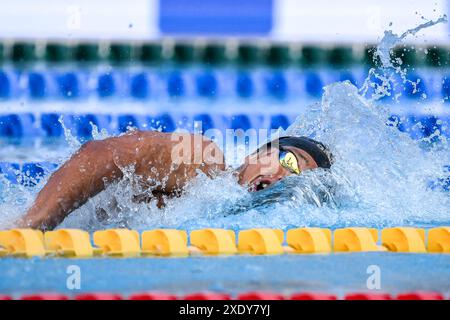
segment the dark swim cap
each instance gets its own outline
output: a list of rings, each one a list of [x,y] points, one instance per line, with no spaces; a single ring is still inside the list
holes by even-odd
[[[303,150],[309,154],[314,160],[320,168],[330,168],[333,161],[332,155],[328,148],[322,143],[307,137],[285,136],[287,137],[281,137],[266,144],[266,147],[269,147],[273,145],[283,151],[283,147],[292,146]]]

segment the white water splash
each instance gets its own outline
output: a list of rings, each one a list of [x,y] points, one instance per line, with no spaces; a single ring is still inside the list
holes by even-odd
[[[402,68],[403,62],[401,58],[396,58],[394,62],[392,61],[393,49],[410,35],[414,36],[420,31],[424,29],[429,28],[441,23],[447,23],[447,16],[443,15],[437,19],[428,21],[406,31],[400,35],[395,34],[390,30],[385,31],[383,37],[377,46],[373,56],[373,62],[376,64],[380,63],[379,69],[371,68],[365,81],[359,91],[365,96],[370,87],[374,90],[370,100],[375,101],[387,96],[391,96],[391,94],[397,86],[410,83],[415,91],[419,83],[407,79],[407,71],[406,67]],[[394,98],[397,101],[401,94],[397,94]],[[380,84],[375,81],[373,80],[380,80]],[[398,83],[398,78],[400,78],[401,83]]]
[[[120,226],[142,229],[169,227],[189,229],[208,227],[231,228],[235,229],[257,227],[287,228],[297,226],[320,226],[324,227],[361,226],[381,227],[399,225],[437,225],[450,223],[450,193],[429,189],[428,184],[442,175],[442,166],[450,162],[450,153],[447,147],[437,151],[423,151],[418,142],[385,123],[388,114],[363,98],[352,84],[345,82],[327,86],[322,101],[289,127],[285,134],[312,136],[330,146],[335,158],[331,171],[313,170],[296,177],[291,177],[259,193],[249,193],[237,184],[231,170],[213,180],[201,174],[190,183],[181,197],[167,200],[167,206],[163,209],[158,209],[155,202],[135,203],[132,195],[146,191],[136,189],[133,172],[127,172],[123,181],[110,187],[66,220],[63,225],[73,227],[88,226],[92,229]],[[107,217],[101,221],[95,216],[99,211],[108,213]],[[111,202],[120,204],[117,208],[111,209]]]
[[[64,122],[64,117],[62,114],[58,119],[58,121],[61,125],[64,132],[64,136],[67,143],[70,148],[73,151],[77,150],[81,145],[80,141],[73,135],[72,134],[71,130],[67,128]]]
[[[392,30],[385,31],[382,39],[377,47],[375,54],[375,58],[379,56],[383,68],[394,68],[391,59],[392,50],[395,46],[403,41],[407,36],[412,35],[416,35],[420,31],[431,27],[440,23],[447,23],[447,16],[443,15],[437,19],[428,21],[417,26],[415,28],[409,29],[400,35],[397,35],[392,32]]]

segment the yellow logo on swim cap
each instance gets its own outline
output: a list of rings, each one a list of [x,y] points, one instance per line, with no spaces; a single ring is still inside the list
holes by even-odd
[[[279,153],[279,161],[281,165],[282,166],[292,172],[293,173],[298,174],[302,173],[298,165],[297,159],[295,155],[291,152],[281,151]]]

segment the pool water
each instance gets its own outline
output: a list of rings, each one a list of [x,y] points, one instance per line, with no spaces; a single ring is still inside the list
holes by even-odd
[[[164,210],[157,209],[155,204],[139,204],[132,201],[132,172],[127,173],[122,181],[110,187],[67,218],[61,226],[93,230],[112,227],[126,227],[142,230],[165,227],[189,230],[207,227],[227,228],[237,230],[256,227],[286,228],[312,226],[333,228],[352,226],[383,227],[398,226],[432,227],[450,225],[450,194],[442,188],[430,188],[429,183],[445,176],[444,165],[450,163],[450,154],[445,139],[431,146],[423,145],[395,127],[386,125],[386,115],[383,110],[361,97],[353,85],[345,82],[334,84],[326,88],[322,101],[300,117],[285,131],[290,134],[313,136],[331,146],[335,157],[335,163],[330,172],[312,171],[286,180],[256,194],[251,194],[237,184],[231,170],[213,180],[201,175],[191,183],[182,197],[169,200]],[[443,254],[353,253],[355,254],[212,257],[119,259],[57,259],[51,258],[26,260],[7,258],[0,260],[0,291],[9,294],[49,291],[77,294],[66,287],[68,265],[80,266],[82,274],[82,291],[105,291],[125,294],[146,290],[161,290],[179,295],[199,291],[219,291],[233,294],[250,290],[270,290],[288,294],[305,290],[328,292],[342,295],[348,292],[367,291],[368,267],[375,264],[381,271],[381,291],[395,293],[413,290],[428,290],[450,293],[450,286],[447,280],[450,276],[450,256]],[[2,190],[2,219],[14,219],[27,206],[45,181],[41,181],[36,186],[10,185]],[[94,214],[101,207],[109,213],[107,220],[100,221]],[[62,158],[66,157],[75,146],[61,149]],[[119,209],[109,207],[112,198],[121,205]]]
[[[167,113],[151,123],[157,126],[163,123],[163,130],[172,131],[180,123],[192,129],[196,114],[209,115],[221,132],[226,128],[279,128],[279,131],[266,133],[259,143],[277,134],[313,137],[330,147],[335,162],[329,171],[314,170],[281,181],[258,193],[249,193],[246,188],[237,184],[233,171],[252,150],[241,140],[236,143],[216,142],[224,149],[229,169],[214,179],[201,175],[189,183],[179,198],[167,199],[164,209],[158,209],[155,203],[135,203],[132,196],[138,192],[150,192],[138,188],[132,170],[124,170],[124,178],[93,198],[63,221],[61,227],[89,230],[124,227],[141,230],[160,228],[177,228],[187,230],[210,227],[238,230],[261,227],[287,229],[295,227],[326,227],[332,229],[353,226],[380,228],[395,226],[429,227],[450,225],[450,199],[449,184],[450,147],[448,142],[450,119],[445,101],[427,98],[416,87],[410,88],[411,80],[405,79],[405,94],[398,102],[394,99],[373,99],[367,95],[373,86],[357,87],[350,81],[339,81],[326,86],[320,99],[290,99],[281,102],[268,99],[235,100],[224,98],[214,102],[188,98],[181,102],[162,102],[159,107],[151,106],[152,114]],[[216,257],[117,259],[36,259],[26,260],[6,258],[0,260],[0,293],[15,293],[41,291],[66,292],[67,265],[75,264],[81,266],[83,281],[82,290],[128,292],[155,289],[179,293],[201,290],[236,292],[252,289],[268,289],[289,292],[307,290],[341,293],[350,291],[366,290],[367,268],[371,265],[380,266],[383,291],[432,290],[449,293],[450,257],[446,255],[425,254],[359,253],[323,255],[289,255],[264,257]],[[5,168],[14,163],[43,162],[49,172],[62,163],[90,136],[97,140],[124,131],[120,120],[130,106],[113,100],[107,103],[75,102],[52,107],[51,103],[29,104],[24,107],[57,110],[56,115],[75,106],[82,115],[94,111],[102,116],[82,118],[71,115],[51,121],[60,125],[62,139],[27,139],[3,141],[0,153]],[[49,175],[35,181],[22,167],[26,183],[16,183],[6,176],[0,178],[0,228],[9,228],[31,203]],[[103,121],[114,124],[111,131],[101,130]],[[133,124],[139,124],[141,114],[137,105]],[[273,126],[276,116],[283,120],[283,125]],[[427,120],[425,129],[413,119]],[[382,85],[375,95],[386,94]],[[404,73],[393,72],[392,76],[405,77]],[[99,218],[97,212],[106,212],[106,217]],[[28,116],[17,118],[22,125]]]
[[[319,255],[220,257],[110,259],[34,259],[30,260],[8,258],[2,259],[0,266],[1,272],[0,293],[17,295],[38,292],[56,292],[74,295],[80,292],[113,292],[127,295],[144,291],[161,291],[181,295],[197,292],[212,291],[228,293],[233,295],[252,290],[277,292],[287,295],[298,292],[327,292],[341,296],[350,292],[368,292],[367,282],[370,275],[368,268],[374,265],[380,268],[380,289],[376,289],[371,292],[387,292],[394,294],[411,291],[436,291],[448,296],[450,289],[448,279],[450,275],[449,259],[447,255],[439,254],[362,253]],[[67,268],[73,264],[80,268],[81,286],[80,290],[69,290],[66,285],[68,275]]]

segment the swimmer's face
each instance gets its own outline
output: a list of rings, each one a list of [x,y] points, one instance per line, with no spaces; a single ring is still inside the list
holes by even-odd
[[[238,170],[239,183],[248,186],[250,191],[259,191],[287,176],[295,174],[292,171],[281,165],[279,159],[280,153],[279,148],[271,147],[270,148],[261,150],[246,157],[245,162]],[[292,152],[297,161],[298,169],[301,171],[318,168],[317,164],[311,156],[305,151],[295,147],[288,146],[283,148],[284,151]]]

